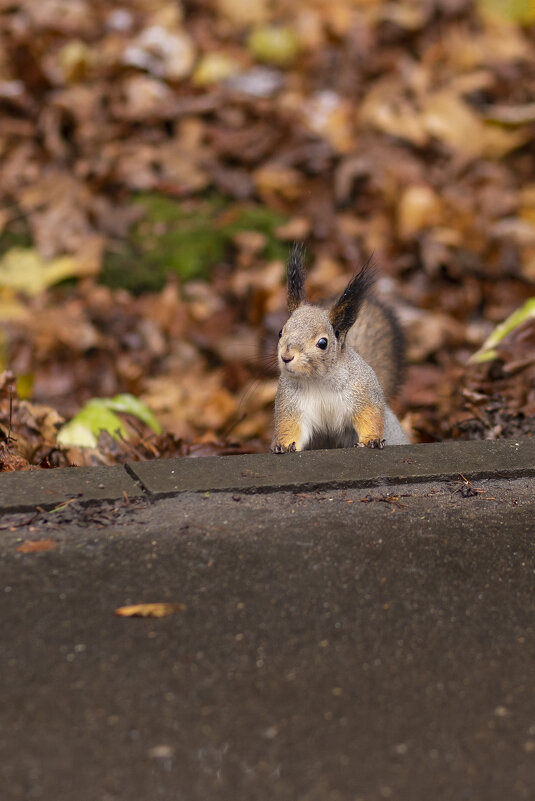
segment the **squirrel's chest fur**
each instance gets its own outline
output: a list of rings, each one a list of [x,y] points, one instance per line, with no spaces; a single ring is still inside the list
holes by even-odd
[[[327,381],[302,382],[296,395],[305,447],[312,448],[329,448],[349,446],[355,443],[357,439],[352,420],[352,405],[346,388],[340,388]]]

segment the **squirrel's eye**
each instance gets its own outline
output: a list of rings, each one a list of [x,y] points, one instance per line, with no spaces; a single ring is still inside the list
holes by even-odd
[[[327,349],[328,341],[325,337],[323,337],[319,339],[317,343],[317,347],[323,350]]]
[[[279,339],[282,337],[282,329],[280,330],[278,335]]]

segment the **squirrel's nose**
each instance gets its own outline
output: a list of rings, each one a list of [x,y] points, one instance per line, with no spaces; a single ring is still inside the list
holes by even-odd
[[[281,357],[284,363],[288,363],[292,361],[294,358],[294,356],[292,355],[284,355]]]

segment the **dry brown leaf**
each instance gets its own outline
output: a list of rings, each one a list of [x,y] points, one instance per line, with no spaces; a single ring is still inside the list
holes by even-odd
[[[286,168],[276,164],[270,165],[268,164],[255,171],[253,174],[254,183],[260,197],[266,202],[272,201],[279,195],[284,198],[291,200],[295,200],[301,197],[303,193],[303,186],[301,172],[290,168]]]
[[[440,199],[430,186],[422,184],[409,186],[404,190],[399,200],[397,222],[399,235],[404,239],[413,236],[424,228],[438,224],[442,215],[442,205]]]
[[[428,133],[447,145],[472,158],[485,156],[490,157],[500,157],[524,143],[528,136],[527,132],[506,130],[481,119],[457,93],[456,89],[448,88],[428,96],[425,103],[422,118],[423,123]]]
[[[23,542],[16,550],[22,553],[35,553],[48,551],[56,549],[58,547],[58,543],[51,539],[40,540],[32,541],[28,540]]]
[[[424,3],[412,2],[394,3],[390,2],[379,4],[376,13],[382,17],[384,21],[387,21],[395,25],[408,30],[418,30],[425,24],[426,19],[430,12],[430,7]]]
[[[217,0],[216,6],[219,13],[233,24],[244,27],[255,23],[259,23],[268,19],[270,15],[270,3],[266,0],[250,0],[246,3],[241,0]]]
[[[355,135],[353,121],[353,105],[332,90],[325,90],[316,93],[301,102],[304,124],[312,133],[326,140],[334,150],[340,153],[347,153],[355,146]]]
[[[64,418],[53,408],[42,404],[31,403],[27,401],[20,401],[18,405],[18,415],[19,421],[30,429],[38,431],[44,440],[49,443],[54,443],[59,426],[64,422]]]
[[[361,103],[359,110],[359,117],[361,121],[384,133],[397,138],[405,140],[416,146],[423,146],[427,144],[429,137],[422,120],[416,108],[414,101],[406,96],[402,83],[396,79],[388,77],[373,84],[370,90]]]
[[[144,70],[160,78],[165,78],[171,81],[177,81],[186,77],[191,71],[195,62],[196,52],[194,42],[188,33],[180,29],[171,31],[160,25],[153,25],[144,29],[135,40],[128,45],[124,53],[123,60],[126,65]]]
[[[185,611],[188,607],[182,603],[146,603],[120,607],[115,610],[115,615],[122,617],[142,617],[161,618],[173,614],[178,611]]]
[[[471,26],[464,29],[458,26],[453,26],[441,36],[435,51],[436,56],[447,61],[454,71],[472,69],[485,65],[496,65],[497,63],[528,58],[530,45],[528,37],[524,36],[520,28],[510,25],[505,25],[502,20],[499,24],[487,25],[478,32]]]
[[[132,121],[144,120],[151,116],[158,117],[169,108],[169,104],[173,102],[173,93],[164,81],[144,75],[129,75],[120,86],[120,99],[114,109],[116,115]]]

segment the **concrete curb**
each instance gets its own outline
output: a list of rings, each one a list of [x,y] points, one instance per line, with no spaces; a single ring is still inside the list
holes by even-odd
[[[247,493],[325,489],[373,487],[388,484],[403,484],[454,480],[462,476],[475,481],[485,478],[503,479],[535,476],[535,439],[457,442],[436,444],[396,446],[377,451],[358,449],[315,451],[281,455],[270,454],[159,460],[148,462],[132,462],[124,466],[45,470],[0,474],[0,513],[23,511],[36,508],[51,509],[74,499],[84,503],[106,500],[115,501],[127,496],[152,499],[175,495],[182,492],[233,491]]]
[[[478,441],[402,446],[392,446],[381,451],[365,449],[346,449],[304,452],[280,455],[269,454],[221,457],[190,460],[164,460],[130,463],[130,470],[138,478],[145,490],[155,497],[176,494],[185,491],[216,491],[271,492],[281,490],[304,490],[372,486],[458,479],[460,474],[475,480],[494,477],[509,478],[535,475],[535,440]]]
[[[23,472],[0,473],[0,513],[30,510],[38,507],[49,509],[73,500],[89,503],[106,500],[114,501],[125,496],[132,497],[143,495],[143,491],[122,465],[109,467],[45,469]]]

